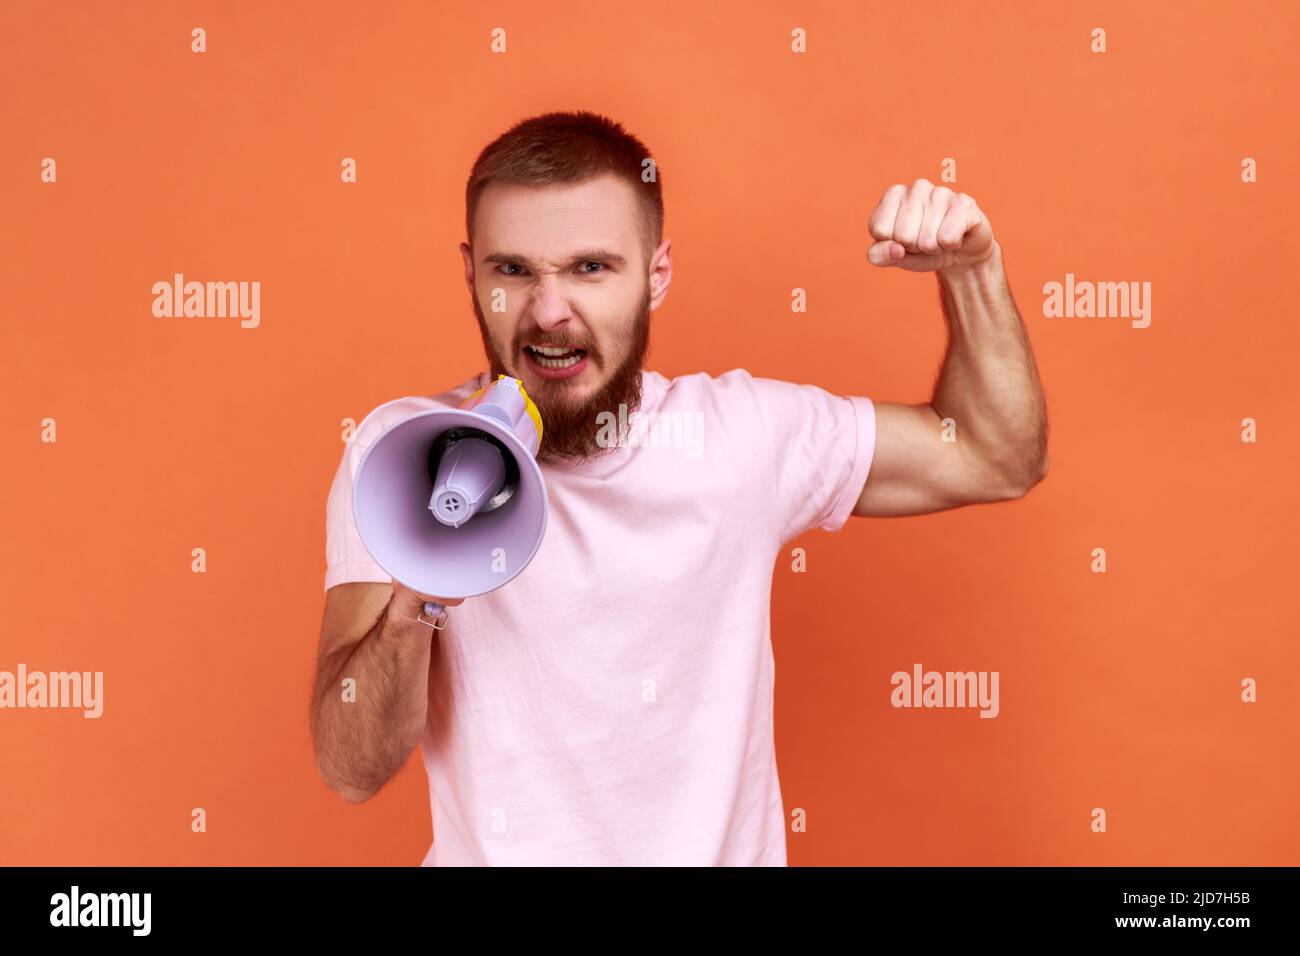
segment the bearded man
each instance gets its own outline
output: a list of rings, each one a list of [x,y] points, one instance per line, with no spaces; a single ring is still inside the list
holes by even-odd
[[[773,565],[786,542],[811,529],[839,530],[850,516],[908,515],[1021,497],[1046,474],[1046,415],[1036,367],[989,222],[971,197],[922,180],[887,188],[869,221],[871,265],[936,274],[950,343],[931,403],[901,405],[733,371],[668,378],[644,367],[651,315],[663,302],[672,278],[671,241],[664,239],[661,177],[646,146],[612,120],[581,111],[522,120],[481,151],[467,184],[465,280],[483,340],[488,369],[435,395],[386,402],[365,418],[342,457],[328,499],[326,597],[311,715],[319,772],[351,804],[369,800],[419,746],[429,783],[434,835],[424,865],[786,865],[785,816],[775,760],[770,600]],[[392,423],[429,407],[457,407],[502,374],[519,379],[540,410],[543,432],[538,454],[551,506],[545,538],[531,563],[503,587],[465,601],[418,593],[391,578],[366,550],[354,525],[350,498],[358,464],[369,444]],[[701,425],[692,446],[602,440],[601,417],[690,416]],[[442,630],[428,628],[419,610],[427,600],[451,605]],[[344,678],[356,680],[354,701],[338,693]]]

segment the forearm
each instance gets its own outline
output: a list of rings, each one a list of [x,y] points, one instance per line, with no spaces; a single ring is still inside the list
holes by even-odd
[[[353,646],[343,659],[318,662],[317,686],[313,701],[313,726],[318,766],[324,781],[348,799],[358,801],[367,798],[397,771],[417,744],[427,722],[428,684],[432,631],[416,621],[399,619],[390,614],[391,601],[369,632]],[[343,681],[350,677],[356,684],[345,700]]]
[[[1016,488],[1030,488],[1046,469],[1046,411],[1041,386],[1027,333],[1013,301],[1003,268],[1000,247],[995,244],[992,256],[981,265],[950,273],[938,273],[942,307],[950,329],[948,349],[931,404],[941,418],[955,421],[957,442],[992,475]]]

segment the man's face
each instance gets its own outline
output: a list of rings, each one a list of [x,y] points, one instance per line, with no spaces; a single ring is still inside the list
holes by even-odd
[[[648,344],[650,312],[661,302],[671,275],[667,239],[655,252],[654,269],[647,261],[641,237],[640,213],[632,186],[612,176],[601,176],[578,183],[536,187],[491,183],[481,195],[476,214],[475,248],[462,244],[466,276],[492,376],[503,374],[519,378],[538,406],[544,425],[539,460],[590,458],[599,453],[597,414],[626,404],[630,413],[639,403],[642,365]]]

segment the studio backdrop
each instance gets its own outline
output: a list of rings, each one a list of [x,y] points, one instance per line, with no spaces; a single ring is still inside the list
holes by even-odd
[[[993,224],[1047,392],[1052,470],[1025,498],[907,519],[862,519],[789,542],[772,570],[777,750],[791,864],[1296,864],[1300,669],[1296,622],[1297,327],[1297,7],[1291,3],[580,3],[7,2],[0,6],[0,270],[3,274],[0,665],[0,864],[418,864],[431,838],[427,787],[418,752],[375,799],[349,806],[318,778],[307,715],[322,606],[326,495],[348,438],[366,412],[392,397],[438,394],[486,367],[461,267],[465,181],[478,150],[523,117],[586,108],[617,120],[650,145],[662,176],[675,281],[652,321],[648,367],[668,376],[735,369],[883,401],[927,402],[947,339],[934,276],[871,267],[867,218],[888,185],[925,178],[974,195]],[[997,708],[894,707],[893,674],[997,673]],[[202,317],[160,304],[160,286],[232,282],[240,308]],[[25,694],[32,674],[57,675],[43,703]]]

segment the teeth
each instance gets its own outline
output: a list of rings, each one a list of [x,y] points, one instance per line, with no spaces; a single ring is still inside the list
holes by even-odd
[[[565,369],[574,366],[584,357],[580,350],[566,348],[543,346],[526,346],[536,364],[549,369]]]
[[[545,368],[554,369],[562,369],[571,367],[576,364],[581,360],[581,356],[575,354],[566,359],[557,359],[538,356],[534,355],[534,360],[540,365]]]

